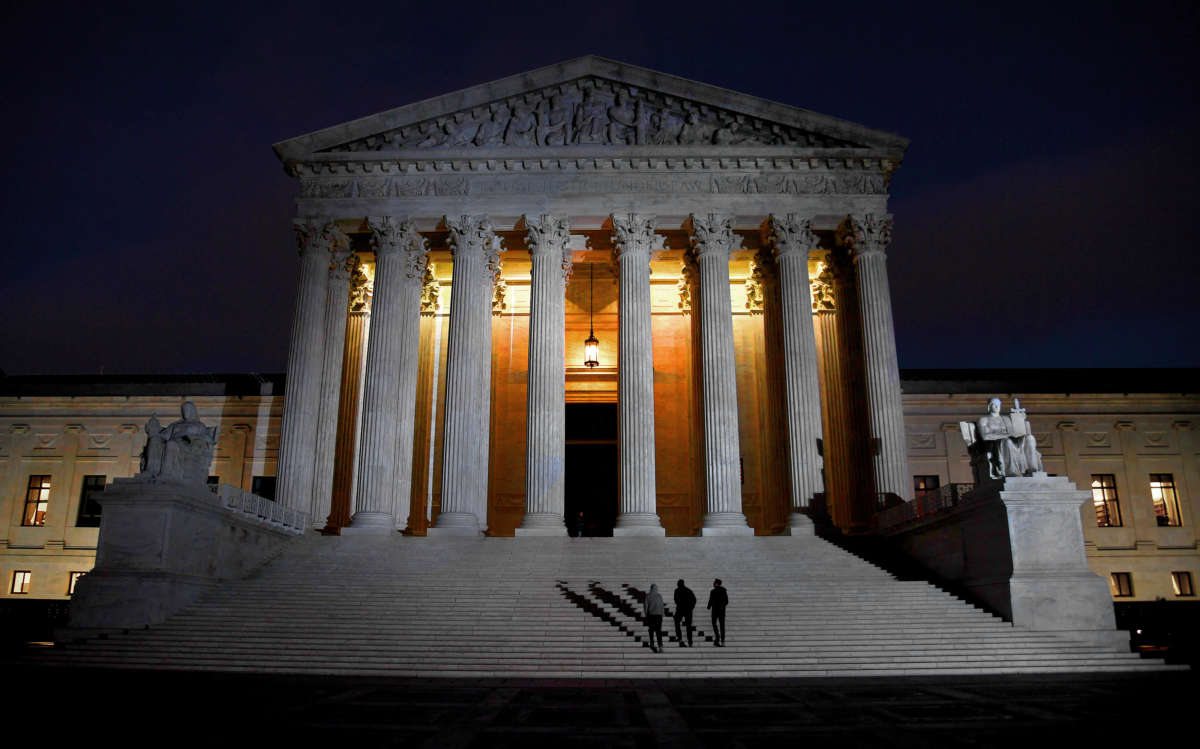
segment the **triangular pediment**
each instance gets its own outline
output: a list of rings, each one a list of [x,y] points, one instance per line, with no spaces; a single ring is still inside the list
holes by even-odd
[[[284,161],[301,161],[318,154],[395,151],[436,153],[466,150],[506,152],[586,148],[757,147],[792,149],[858,149],[903,152],[907,139],[824,115],[591,55],[391,110],[278,143],[274,149]]]

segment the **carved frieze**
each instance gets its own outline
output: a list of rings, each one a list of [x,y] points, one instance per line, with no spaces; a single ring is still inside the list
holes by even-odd
[[[887,190],[883,175],[858,172],[816,172],[722,175],[683,173],[608,175],[557,173],[550,171],[540,171],[532,174],[478,174],[469,179],[456,175],[365,177],[306,176],[301,179],[301,197],[312,199],[376,199],[418,197],[453,197],[503,195],[533,195],[658,194],[665,193],[684,194],[885,195]]]
[[[833,148],[857,146],[850,142],[671,95],[630,86],[594,76],[587,77],[494,101],[488,104],[407,125],[325,149],[329,152],[384,151],[406,149],[469,148],[550,148],[578,145],[756,145]]]

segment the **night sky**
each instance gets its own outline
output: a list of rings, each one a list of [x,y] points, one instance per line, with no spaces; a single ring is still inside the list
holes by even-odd
[[[285,368],[297,271],[291,221],[298,184],[285,175],[270,146],[274,142],[386,109],[586,54],[595,54],[824,113],[909,137],[912,143],[891,187],[895,234],[888,256],[901,367],[1200,367],[1197,133],[1198,16],[1195,2],[998,5],[889,3],[604,2],[575,6],[569,3],[214,4],[20,3],[4,13],[4,257],[0,272],[0,369],[10,374],[93,373],[278,372]]]

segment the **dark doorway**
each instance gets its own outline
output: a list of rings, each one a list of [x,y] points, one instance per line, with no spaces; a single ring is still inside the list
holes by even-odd
[[[567,528],[571,536],[612,536],[619,505],[617,404],[613,403],[566,404],[565,512]]]

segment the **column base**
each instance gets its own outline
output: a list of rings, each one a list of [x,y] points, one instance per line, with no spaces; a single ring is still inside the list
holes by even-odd
[[[377,512],[358,512],[352,517],[350,525],[342,528],[339,534],[344,536],[363,535],[389,535],[395,532],[393,520],[389,513]]]
[[[701,536],[754,536],[754,529],[749,527],[743,512],[722,512],[720,513],[709,513],[705,516],[701,530]]]
[[[563,516],[555,513],[527,513],[523,519],[522,524],[514,530],[515,537],[564,537],[568,535]]]
[[[428,536],[455,536],[478,537],[482,535],[478,520],[474,514],[458,512],[443,512],[438,515],[437,525],[429,528],[426,532]]]
[[[658,516],[654,513],[627,513],[619,516],[613,531],[613,537],[626,536],[665,537],[665,531]]]
[[[787,535],[792,536],[798,536],[811,537],[815,535],[815,525],[810,517],[806,514],[798,512],[792,512],[788,518]]]

